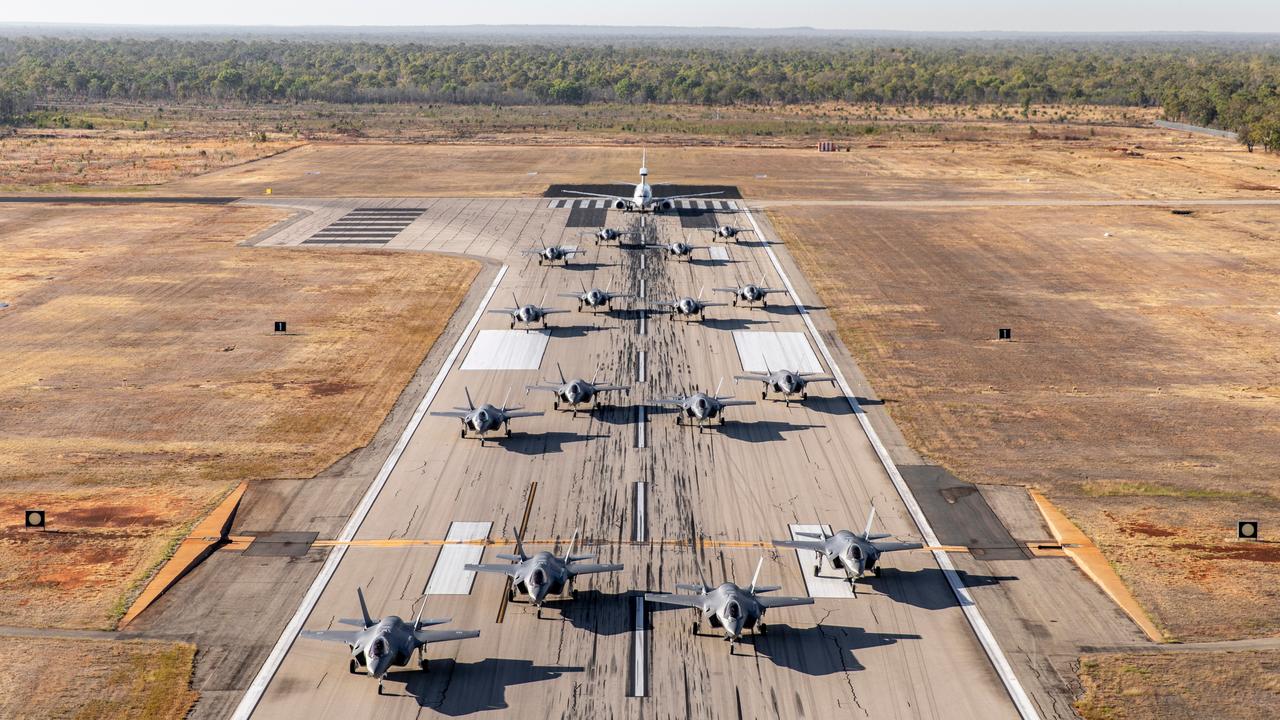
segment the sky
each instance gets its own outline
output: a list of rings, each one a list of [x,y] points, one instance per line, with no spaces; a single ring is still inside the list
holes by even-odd
[[[59,0],[55,2],[9,2],[0,12],[0,22],[42,22],[172,25],[364,25],[397,26],[484,24],[541,24],[723,26],[758,28],[803,26],[827,29],[946,31],[1115,32],[1155,31],[1280,32],[1280,0],[697,0],[470,0],[362,0],[358,3],[323,0],[217,0],[213,2],[156,2],[152,0]]]

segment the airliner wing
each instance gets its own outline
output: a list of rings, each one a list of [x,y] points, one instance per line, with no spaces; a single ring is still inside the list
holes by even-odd
[[[651,202],[659,202],[673,200],[686,199],[713,196],[722,195],[724,191],[716,191],[710,192],[678,195],[659,197],[654,197]]]
[[[564,193],[582,196],[600,198],[604,198],[614,200],[621,200],[628,201],[632,198],[616,195],[593,193],[581,191],[565,190]]]

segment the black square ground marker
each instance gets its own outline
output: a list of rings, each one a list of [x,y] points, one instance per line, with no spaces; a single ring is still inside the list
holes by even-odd
[[[998,328],[998,338],[1001,340],[1011,340],[1011,335],[1012,331],[1011,328]]]
[[[1258,521],[1254,520],[1242,520],[1237,522],[1237,535],[1238,539],[1247,540],[1257,540],[1259,536],[1258,527]]]
[[[284,321],[274,321],[274,331],[278,333],[286,332],[287,323]]]
[[[45,528],[45,511],[41,510],[26,510],[24,513],[25,526],[28,528]]]

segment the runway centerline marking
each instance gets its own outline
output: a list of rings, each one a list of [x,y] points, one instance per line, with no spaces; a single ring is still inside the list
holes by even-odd
[[[645,382],[646,373],[646,369],[645,365],[646,355],[645,351],[638,351],[638,357],[637,382],[641,383]]]
[[[343,541],[352,541],[423,419],[497,290],[508,269],[504,264],[499,270],[473,316],[446,358],[434,381],[420,402],[404,431],[337,539]],[[328,556],[319,573],[306,592],[298,609],[290,620],[231,716],[233,720],[247,720],[254,711],[283,660],[337,569],[348,547],[340,544]]]
[[[634,528],[633,538],[635,543],[642,543],[646,542],[647,528],[646,506],[647,502],[647,482],[640,481],[635,483],[634,506],[633,520]]]
[[[643,405],[637,405],[637,449],[643,449],[646,447],[645,428],[645,410]]]
[[[853,411],[899,496],[904,503],[928,545],[935,546],[939,544],[935,533],[868,418],[857,401],[856,397],[791,282],[771,244],[767,241],[750,209],[744,207],[744,212],[753,227],[756,237],[764,242],[764,248],[789,295]],[[933,554],[964,614],[1023,720],[1039,720],[1039,713],[1021,684],[968,590],[964,585],[949,557],[943,552],[935,550]]]
[[[633,686],[631,697],[646,697],[647,691],[645,673],[646,664],[645,659],[646,640],[645,617],[645,602],[643,596],[636,597],[635,611],[634,652],[635,658]]]

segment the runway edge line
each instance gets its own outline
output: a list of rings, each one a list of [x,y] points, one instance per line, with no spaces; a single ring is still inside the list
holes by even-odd
[[[368,514],[457,359],[475,329],[508,270],[508,265],[503,265],[492,282],[475,313],[445,360],[440,370],[401,436],[337,539],[342,542],[351,542]],[[338,545],[329,555],[296,611],[244,695],[232,716],[232,720],[249,720],[291,646],[346,553],[347,545]]]
[[[745,214],[751,223],[757,237],[765,242],[765,250],[810,333],[817,345],[895,488],[929,546],[941,545],[926,517],[852,391],[781,264],[777,255],[755,219],[753,212],[745,208]],[[1037,709],[1020,682],[977,606],[945,552],[932,550],[935,560],[942,571],[964,614],[1023,720],[1041,720]]]

